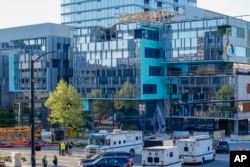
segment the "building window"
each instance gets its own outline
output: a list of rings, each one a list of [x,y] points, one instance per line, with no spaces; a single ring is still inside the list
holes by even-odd
[[[164,74],[164,68],[163,67],[155,66],[149,66],[149,76],[163,76]]]
[[[237,37],[242,38],[244,38],[244,28],[237,27]]]
[[[157,85],[155,84],[143,84],[143,94],[156,94],[157,92]]]
[[[57,43],[57,50],[61,50],[61,44],[59,43]]]
[[[247,94],[250,94],[250,84],[247,84]]]
[[[159,157],[154,157],[154,163],[159,163],[160,162]]]
[[[157,2],[157,7],[161,7],[160,8],[162,7],[162,2]]]
[[[152,48],[145,48],[145,57],[148,58],[160,58],[160,49]]]

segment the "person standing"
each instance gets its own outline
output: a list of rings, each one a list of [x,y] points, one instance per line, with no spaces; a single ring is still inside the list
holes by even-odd
[[[56,155],[54,155],[54,157],[53,161],[54,167],[57,167],[58,161],[58,159]]]
[[[69,143],[70,142],[66,141],[65,146],[65,150],[66,154],[70,155],[69,154]]]
[[[46,156],[45,154],[42,160],[43,167],[47,167],[48,163],[48,161]]]
[[[61,143],[59,143],[58,146],[59,151],[59,155],[62,155],[61,148]]]
[[[64,157],[65,155],[65,142],[63,141],[60,146],[61,150],[61,153]]]
[[[73,142],[72,141],[70,142],[68,148],[69,146],[69,155],[72,155]]]

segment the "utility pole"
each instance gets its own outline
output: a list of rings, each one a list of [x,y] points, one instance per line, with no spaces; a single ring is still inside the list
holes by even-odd
[[[114,104],[114,92],[112,95],[112,116],[113,114],[112,118],[113,122],[112,121],[113,125],[112,126],[114,130],[115,122],[115,117]]]
[[[31,80],[30,78],[31,90],[31,113],[30,117],[31,129],[31,167],[36,167],[36,162],[35,145],[35,111],[34,93],[34,65],[37,60],[46,55],[51,53],[58,52],[62,52],[60,51],[57,50],[53,51],[47,52],[43,54],[38,56],[37,58],[33,59],[31,57],[31,68],[30,72]]]
[[[169,109],[169,115],[170,113],[169,122],[169,126],[170,132],[173,138],[173,117],[172,102],[172,78],[170,78],[169,81],[169,106],[170,104]]]

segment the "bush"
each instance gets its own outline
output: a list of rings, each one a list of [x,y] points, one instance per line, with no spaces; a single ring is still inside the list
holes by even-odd
[[[12,160],[11,156],[4,155],[0,155],[0,161],[11,162]],[[21,157],[21,159],[22,161],[26,161],[27,159],[25,157]]]

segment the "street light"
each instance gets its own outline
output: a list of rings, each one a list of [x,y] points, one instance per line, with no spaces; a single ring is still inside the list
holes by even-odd
[[[169,121],[169,129],[172,136],[173,138],[173,124],[172,126],[173,122],[173,110],[172,106],[173,108],[172,104],[173,100],[172,102],[172,92],[173,94],[172,85],[172,78],[170,78],[169,81],[169,106],[170,104],[169,113],[170,114]]]
[[[31,159],[32,167],[36,167],[35,150],[35,121],[34,114],[35,116],[34,111],[34,64],[37,60],[46,55],[51,53],[58,52],[62,52],[58,50],[54,50],[56,51],[45,52],[47,53],[41,54],[41,55],[34,59],[31,58],[31,82],[30,80],[31,84],[31,114],[30,118],[31,124]]]
[[[112,126],[114,130],[115,122],[115,117],[114,104],[114,92],[112,95],[112,115],[113,113],[112,122]]]

